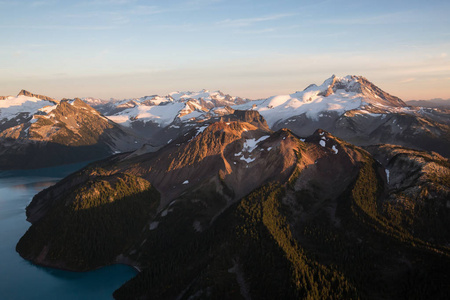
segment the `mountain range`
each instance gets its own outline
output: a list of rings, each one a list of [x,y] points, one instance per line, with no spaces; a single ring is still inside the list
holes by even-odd
[[[79,99],[62,100],[58,101],[45,96],[33,94],[23,90],[15,97],[4,97],[0,102],[0,169],[24,169],[45,167],[98,159],[106,157],[115,152],[130,151],[144,144],[144,139],[106,118],[94,109]]]
[[[287,95],[280,95],[260,100],[252,100],[226,95],[221,92],[209,92],[205,90],[197,93],[191,92],[176,92],[164,97],[158,96],[148,96],[143,98],[109,102],[101,101],[89,98],[84,100],[103,113],[110,119],[148,137],[152,145],[163,145],[188,131],[192,127],[206,120],[219,117],[231,113],[235,110],[256,110],[263,116],[272,130],[283,128],[291,129],[297,135],[306,137],[319,128],[326,130],[338,137],[360,146],[382,143],[395,144],[422,150],[435,151],[447,157],[450,155],[450,145],[449,130],[450,120],[448,111],[444,109],[409,106],[400,99],[385,92],[362,76],[348,76],[340,78],[333,75],[319,86],[312,84],[302,91]]]
[[[412,100],[406,101],[407,104],[411,106],[415,106],[433,108],[450,109],[450,99],[446,99],[436,98],[437,99],[425,100]]]
[[[450,165],[448,160],[439,155],[388,145],[373,146],[363,149],[348,143],[321,129],[303,140],[287,129],[269,130],[257,111],[236,111],[221,121],[207,123],[200,129],[194,129],[155,152],[138,155],[123,153],[91,165],[36,195],[27,209],[28,220],[33,224],[17,245],[17,249],[23,257],[41,265],[81,271],[119,262],[135,265],[142,271],[137,276],[114,293],[117,299],[141,298],[164,299],[215,298],[398,298],[404,296],[432,296],[437,299],[448,295],[450,226],[449,221]]]
[[[257,110],[266,120],[270,129],[288,128],[298,135],[305,137],[312,134],[319,127],[340,138],[359,146],[378,144],[394,144],[422,150],[434,151],[446,157],[450,157],[450,119],[447,109],[408,106],[400,99],[385,92],[361,76],[338,77],[334,75],[319,86],[312,84],[302,91],[287,95],[280,95],[258,100],[253,100],[205,90],[198,92],[175,92],[165,96],[152,95],[136,99],[108,100],[89,98],[58,101],[46,96],[37,95],[23,90],[15,97],[1,97],[0,104],[0,169],[18,168],[23,169],[104,158],[114,153],[135,150],[142,146],[141,153],[155,150],[185,134],[191,129],[201,127],[204,120],[215,120],[236,110]]]
[[[2,119],[17,123],[19,135],[4,137],[10,141],[34,140],[24,131],[44,132],[44,124],[31,128],[42,118],[53,122],[50,128],[62,120],[67,128],[76,127],[64,117],[96,118],[85,122],[104,122],[99,138],[113,155],[92,163],[37,194],[26,209],[27,218],[32,224],[15,248],[23,258],[40,265],[78,271],[84,271],[115,263],[129,264],[139,269],[139,274],[114,292],[115,299],[294,299],[381,299],[417,298],[448,299],[450,295],[450,205],[449,110],[407,106],[402,100],[383,91],[362,76],[332,77],[319,86],[311,85],[301,92],[258,100],[251,100],[208,91],[179,93],[108,102],[93,98],[65,100],[49,107],[38,101],[49,101],[22,95],[0,101],[24,101],[29,109],[20,119],[11,107],[0,111]],[[69,108],[78,110],[73,117],[63,113]],[[119,141],[133,149],[129,151],[119,149]],[[48,137],[54,139],[59,136],[52,132]]]

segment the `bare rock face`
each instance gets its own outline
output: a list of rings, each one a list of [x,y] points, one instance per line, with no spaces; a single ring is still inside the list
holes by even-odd
[[[251,110],[234,110],[233,113],[222,117],[222,120],[227,122],[228,121],[235,121],[235,120],[249,123],[263,129],[269,130],[269,128],[265,119],[261,116],[259,112]]]
[[[364,77],[362,76],[349,76],[342,78],[338,78],[334,75],[329,79],[330,83],[327,89],[319,94],[320,95],[326,97],[330,96],[338,90],[344,90],[347,92],[351,92],[361,94],[371,101],[385,105],[393,107],[401,107],[408,106],[399,98],[391,95],[385,92]]]
[[[45,107],[33,114],[25,113],[19,113],[13,118],[1,124],[3,129],[0,133],[0,169],[24,169],[44,167],[103,158],[117,151],[121,152],[134,150],[143,144],[144,140],[104,117],[94,109],[79,99],[63,100],[55,105]],[[35,97],[36,95],[23,91],[23,95],[35,95],[28,97]],[[49,100],[43,97],[47,102]]]
[[[450,243],[450,201],[450,161],[437,153],[414,150],[393,145],[378,145],[365,147],[381,164],[384,168],[386,181],[386,199],[383,203],[383,210],[387,217],[408,232],[428,242],[444,245]]]
[[[359,85],[356,89],[364,94],[381,98],[383,101],[385,105],[387,105],[395,107],[403,107],[407,106],[405,102],[404,102],[399,98],[395,96],[389,94],[378,87],[364,77],[360,76],[358,78]]]
[[[24,96],[32,97],[43,100],[49,101],[54,103],[57,104],[60,102],[56,100],[47,96],[40,95],[38,94],[34,94],[25,90],[21,90],[18,95],[19,96],[23,95]]]

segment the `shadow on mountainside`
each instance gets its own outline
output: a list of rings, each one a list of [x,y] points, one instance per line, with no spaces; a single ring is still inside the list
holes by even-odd
[[[114,139],[110,133],[111,129],[107,129],[100,135],[95,143],[84,145],[68,145],[71,141],[63,141],[60,143],[45,141],[33,141],[22,139],[18,139],[6,138],[0,139],[0,171],[10,170],[31,169],[43,168],[88,161],[98,160],[110,156],[112,153],[111,147]]]

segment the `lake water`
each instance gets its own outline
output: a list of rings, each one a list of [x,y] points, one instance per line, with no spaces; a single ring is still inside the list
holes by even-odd
[[[112,299],[112,293],[124,283],[136,275],[136,271],[131,267],[123,265],[117,265],[105,267],[98,270],[87,272],[71,272],[36,266],[21,258],[15,250],[15,245],[31,224],[26,221],[25,208],[35,194],[41,190],[55,183],[61,178],[80,167],[80,164],[63,167],[21,172],[0,173],[0,299]]]

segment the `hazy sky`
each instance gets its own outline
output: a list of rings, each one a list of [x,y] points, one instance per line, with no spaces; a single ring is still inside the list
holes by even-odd
[[[154,94],[164,94],[179,90],[219,90],[234,95],[252,98],[259,98],[302,90],[311,83],[321,83],[330,76],[363,75],[384,90],[405,100],[413,99],[450,98],[450,1],[395,1],[371,1],[231,0],[167,0],[163,1],[117,0],[68,1],[58,0],[25,1],[17,0],[0,0],[0,95],[16,94],[23,89],[57,98],[74,97],[128,98]]]

